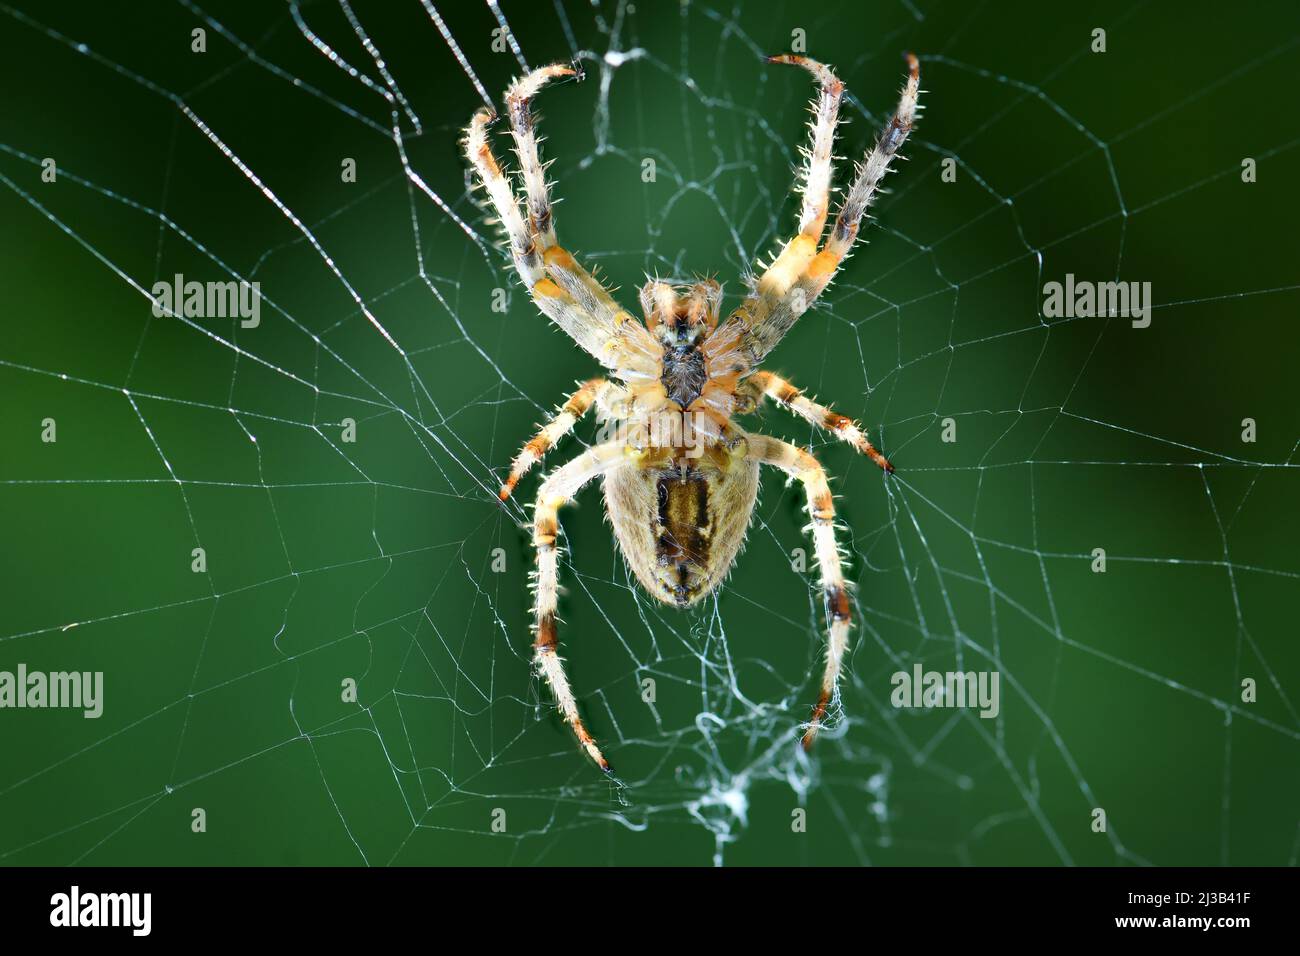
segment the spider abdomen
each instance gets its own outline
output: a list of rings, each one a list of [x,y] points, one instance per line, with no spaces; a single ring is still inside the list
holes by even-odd
[[[712,456],[707,456],[659,468],[643,468],[632,462],[609,473],[605,479],[605,498],[610,518],[626,562],[646,591],[662,602],[681,607],[692,605],[707,595],[726,577],[745,538],[758,489],[758,463],[741,457],[721,467]]]

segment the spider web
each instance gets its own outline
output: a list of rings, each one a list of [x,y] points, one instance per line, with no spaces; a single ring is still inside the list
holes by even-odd
[[[38,92],[13,104],[0,143],[8,317],[0,357],[6,442],[0,493],[10,543],[0,668],[104,670],[105,713],[1,711],[0,859],[7,863],[260,862],[355,863],[1296,863],[1299,726],[1293,611],[1299,592],[1293,311],[1300,285],[1293,246],[1300,123],[1257,91],[1286,88],[1300,60],[1295,13],[1265,10],[1262,23],[1169,23],[1153,5],[1102,7],[1045,25],[1037,7],[913,3],[789,5],[702,3],[181,3],[121,15],[92,5],[3,5],[6,87]],[[587,77],[541,97],[561,241],[599,268],[627,306],[644,275],[718,274],[734,307],[746,273],[789,234],[808,80],[761,59],[790,46],[793,29],[850,84],[837,153],[856,157],[894,106],[904,48],[922,55],[925,115],[858,254],[766,364],[863,423],[899,469],[891,479],[823,434],[769,409],[752,426],[814,449],[833,478],[859,616],[840,700],[812,756],[795,746],[821,671],[822,609],[799,490],[767,474],[747,549],[721,594],[689,614],[660,607],[635,587],[611,542],[595,487],[564,513],[562,648],[588,721],[619,772],[611,784],[581,757],[530,665],[526,481],[509,507],[494,500],[503,467],[591,362],[541,319],[514,279],[455,147],[461,125],[517,72],[555,59],[580,61]],[[149,315],[151,285],[173,276],[261,282],[262,322]],[[1065,277],[1153,282],[1152,322],[1043,316],[1043,285]],[[924,669],[999,672],[1001,712],[893,707],[890,674]],[[551,467],[593,439],[587,422],[548,459]],[[57,443],[38,442],[46,416],[59,423]],[[1108,52],[1089,50],[1095,26],[1107,29]],[[1259,182],[1242,182],[1242,158],[1257,161]],[[57,159],[57,182],[40,181],[44,158]],[[193,28],[206,30],[207,52],[190,51]],[[357,182],[341,182],[342,159],[356,160]]]

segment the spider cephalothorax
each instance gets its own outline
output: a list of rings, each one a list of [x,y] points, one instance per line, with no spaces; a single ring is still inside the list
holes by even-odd
[[[829,68],[801,55],[770,58],[809,69],[819,83],[807,160],[801,171],[803,194],[799,230],[755,281],[753,290],[725,321],[720,321],[721,285],[708,279],[683,287],[652,278],[639,293],[645,322],[638,322],[558,243],[530,103],[546,81],[576,72],[563,64],[543,67],[514,82],[505,96],[525,191],[525,212],[487,143],[488,111],[479,111],[466,132],[466,151],[507,234],[514,266],[540,310],[607,368],[612,378],[586,381],[517,456],[499,495],[506,500],[524,474],[595,404],[598,416],[616,426],[614,434],[548,475],[538,493],[532,529],[537,555],[534,644],[537,663],[584,749],[607,772],[610,766],[582,721],[558,652],[556,609],[558,591],[557,510],[588,482],[601,477],[607,509],[625,559],[643,588],[671,606],[688,607],[712,591],[728,574],[744,540],[756,499],[760,466],[772,465],[803,482],[824,594],[829,634],[821,692],[801,740],[810,747],[835,695],[848,638],[851,604],[835,539],[834,506],[824,470],[809,452],[775,438],[747,432],[732,420],[767,397],[852,444],[887,472],[893,469],[853,421],[813,401],[785,380],[757,366],[830,282],[855,240],[866,209],[914,121],[919,90],[919,63],[909,54],[907,79],[896,113],[857,171],[826,237],[834,134],[843,85]]]

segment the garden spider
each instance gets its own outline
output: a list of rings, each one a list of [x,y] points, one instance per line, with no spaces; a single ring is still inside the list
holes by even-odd
[[[857,170],[826,241],[818,248],[828,216],[834,134],[844,85],[827,66],[797,54],[771,57],[769,61],[807,68],[821,87],[812,107],[811,144],[800,172],[802,199],[799,230],[753,284],[751,293],[720,325],[721,286],[708,279],[685,288],[651,278],[640,291],[644,325],[619,306],[606,288],[559,245],[530,101],[548,81],[577,73],[561,63],[543,67],[513,82],[505,97],[525,193],[525,212],[487,142],[493,112],[480,109],[465,132],[465,151],[506,233],[514,266],[539,309],[607,369],[612,379],[587,380],[520,451],[499,494],[506,501],[523,475],[594,405],[601,420],[618,425],[616,437],[592,447],[546,476],[537,495],[533,520],[536,663],[582,747],[607,774],[611,767],[582,720],[558,651],[556,607],[558,590],[557,511],[590,481],[602,477],[607,511],[625,560],[644,588],[659,601],[685,608],[709,594],[729,572],[744,539],[756,500],[760,465],[771,465],[800,480],[804,486],[826,606],[828,637],[821,691],[801,741],[809,749],[835,695],[850,628],[851,608],[834,533],[834,508],[825,472],[810,452],[772,437],[748,433],[730,419],[751,411],[764,395],[854,446],[888,473],[893,469],[853,421],[806,397],[792,383],[757,367],[830,282],[859,232],[866,209],[915,120],[919,87],[919,61],[908,53],[908,75],[896,112]]]

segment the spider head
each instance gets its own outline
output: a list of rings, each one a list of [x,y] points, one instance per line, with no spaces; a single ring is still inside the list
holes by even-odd
[[[721,285],[712,279],[697,282],[689,286],[679,286],[658,280],[650,280],[643,286],[640,295],[647,327],[666,348],[680,349],[695,347],[707,333],[717,325],[721,301]]]

